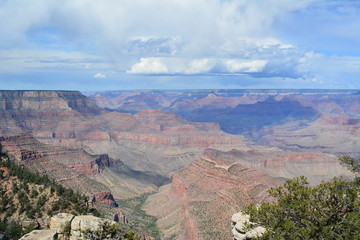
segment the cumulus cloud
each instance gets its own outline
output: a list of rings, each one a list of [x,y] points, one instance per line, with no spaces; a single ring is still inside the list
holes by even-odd
[[[246,61],[232,60],[226,60],[225,63],[226,69],[227,67],[228,72],[232,73],[239,72],[250,73],[254,73],[261,72],[267,63],[267,61],[261,60]]]
[[[92,77],[97,78],[106,78],[106,75],[101,73],[97,73]]]
[[[244,74],[250,74],[262,72],[268,62],[264,60],[250,60],[252,61],[241,59],[211,59],[207,58],[197,59],[188,59],[166,58],[141,58],[139,62],[132,65],[131,69],[126,72],[132,74],[143,74],[150,75],[154,74],[175,75],[211,74],[235,74],[239,73]]]
[[[216,65],[216,61],[213,59],[205,58],[201,58],[203,59],[195,59],[190,62],[186,70],[184,70],[184,73],[189,74],[196,74],[209,73],[212,68]]]
[[[326,40],[333,35],[346,37],[356,43],[359,39],[357,31],[359,24],[360,8],[356,1],[282,0],[155,0],[150,1],[142,0],[123,1],[113,0],[69,0],[59,1],[37,0],[32,1],[12,0],[0,0],[0,52],[3,57],[0,62],[4,66],[10,62],[11,67],[0,67],[0,70],[16,72],[17,68],[22,70],[35,69],[88,70],[87,75],[107,70],[130,74],[161,75],[178,74],[182,75],[203,74],[230,75],[243,74],[259,78],[269,78],[280,77],[296,79],[314,78],[320,72],[314,68],[319,58],[307,56],[312,44],[302,45],[301,38],[284,37],[283,29],[292,33],[310,32],[311,36],[317,32],[321,41],[321,32],[313,29],[327,30]],[[82,50],[85,55],[97,55],[93,58],[106,59],[106,62],[96,62],[91,59],[72,57],[57,59],[59,52],[70,55]],[[49,50],[55,54],[43,56],[35,52],[31,57],[26,52],[29,48],[40,51]],[[12,51],[16,51],[21,59],[21,50],[24,57],[29,57],[26,61],[12,58]],[[305,20],[310,16],[310,20],[319,20],[320,26]],[[310,27],[308,31],[301,26]],[[319,40],[317,46],[322,44]]]
[[[130,70],[127,71],[127,73],[132,74],[165,74],[169,73],[167,66],[158,58],[141,58],[139,62],[133,65]]]

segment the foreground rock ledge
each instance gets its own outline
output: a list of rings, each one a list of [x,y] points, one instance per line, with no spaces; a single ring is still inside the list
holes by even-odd
[[[246,214],[240,212],[233,215],[231,220],[232,222],[232,233],[234,237],[233,239],[236,240],[248,240],[257,238],[262,236],[266,230],[263,226],[259,226],[255,223],[250,222],[250,216]]]
[[[39,230],[35,230],[23,236],[20,240],[46,240],[65,239],[65,234],[70,234],[69,237],[72,240],[80,240],[84,239],[83,232],[87,230],[94,231],[100,230],[104,223],[112,224],[119,224],[113,221],[89,215],[74,216],[74,215],[66,213],[59,213],[51,218],[49,226],[50,229]]]

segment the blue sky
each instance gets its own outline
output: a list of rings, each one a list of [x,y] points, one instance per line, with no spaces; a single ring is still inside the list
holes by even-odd
[[[360,0],[130,0],[0,0],[0,89],[69,89],[87,91],[125,89],[262,88],[330,88],[360,89]]]

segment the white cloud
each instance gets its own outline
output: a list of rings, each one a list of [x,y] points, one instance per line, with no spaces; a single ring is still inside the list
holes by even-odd
[[[133,65],[130,70],[127,71],[127,73],[132,74],[165,74],[169,73],[167,66],[158,58],[141,58],[139,62]]]
[[[313,78],[321,74],[321,69],[331,68],[318,61],[326,57],[317,57],[316,50],[311,57],[311,45],[302,45],[291,34],[286,37],[279,27],[290,19],[295,20],[290,25],[296,34],[307,30],[310,25],[296,20],[300,19],[308,23],[312,20],[309,16],[318,15],[318,19],[323,19],[320,26],[311,29],[324,29],[336,34],[349,35],[349,39],[359,39],[358,31],[353,31],[359,24],[359,9],[352,5],[342,9],[346,13],[334,13],[334,9],[345,1],[299,0],[169,0],[135,0],[129,1],[107,0],[67,0],[59,1],[37,0],[30,1],[16,0],[0,0],[0,73],[43,69],[78,70],[100,73],[111,70],[123,73],[148,75],[171,74],[189,75],[194,74],[246,74],[250,76],[269,78],[275,77],[294,78]],[[344,57],[340,63],[355,73],[359,63]],[[34,49],[31,54],[23,49]],[[332,60],[327,62],[335,65],[337,61]],[[314,31],[310,31],[310,40]],[[315,44],[321,45],[321,40]],[[345,71],[335,67],[340,72]],[[334,22],[337,26],[334,31]]]
[[[106,75],[101,73],[97,73],[92,77],[97,78],[106,78]]]
[[[242,73],[240,72],[247,73],[257,73],[262,71],[263,70],[267,63],[267,61],[263,60],[243,61],[239,60],[235,60],[231,59],[232,60],[226,60],[224,63],[228,72],[233,73]]]
[[[181,75],[204,74],[227,74],[238,73],[249,74],[262,72],[268,62],[264,60],[250,60],[252,61],[241,59],[211,59],[207,58],[197,59],[190,59],[168,58],[141,58],[139,62],[134,64],[131,69],[126,72],[129,74],[144,74],[148,75],[157,74],[174,75],[178,74]]]
[[[202,58],[204,59],[195,59],[190,62],[189,66],[184,72],[187,74],[194,74],[209,73],[211,69],[215,66],[216,62],[214,59]]]

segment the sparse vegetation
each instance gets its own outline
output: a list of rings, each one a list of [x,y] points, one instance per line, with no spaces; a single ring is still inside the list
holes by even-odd
[[[158,240],[160,239],[160,234],[156,224],[157,218],[153,216],[148,215],[142,208],[149,194],[145,194],[139,197],[128,199],[118,200],[119,204],[124,211],[128,217],[129,221],[129,227],[137,232],[144,232]]]
[[[23,228],[20,222],[24,219],[32,219],[45,217],[49,217],[59,212],[70,212],[75,215],[87,214],[90,213],[96,216],[100,216],[100,213],[95,209],[91,208],[88,197],[72,190],[64,187],[52,180],[46,175],[42,175],[30,171],[22,166],[12,162],[6,154],[1,153],[0,168],[0,232],[5,232],[5,239],[18,239],[22,235],[32,230],[34,227]],[[18,219],[18,221],[14,221],[10,219]]]
[[[130,231],[126,231],[123,226],[121,226],[117,224],[109,224],[108,222],[104,222],[102,226],[97,230],[96,231],[86,230],[82,233],[85,237],[85,239],[94,240],[100,240],[112,238],[112,239],[123,240],[140,240],[140,237],[136,234]]]

